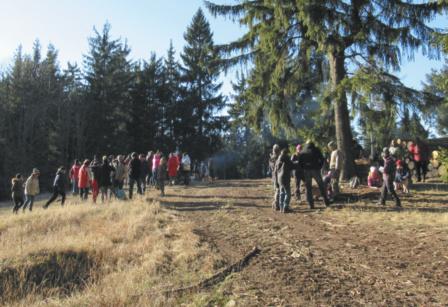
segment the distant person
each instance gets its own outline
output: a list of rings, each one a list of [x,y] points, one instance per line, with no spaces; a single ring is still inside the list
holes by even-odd
[[[53,194],[43,207],[45,209],[47,209],[51,203],[55,201],[59,195],[62,197],[61,201],[61,205],[63,206],[65,202],[66,196],[65,190],[66,186],[66,180],[65,176],[66,172],[65,167],[60,167],[57,171],[54,181],[53,186]]]
[[[143,194],[141,188],[140,178],[141,166],[141,162],[137,153],[133,152],[131,156],[132,159],[129,163],[129,199],[132,199],[134,186],[135,184],[137,187],[137,193],[141,195]]]
[[[13,213],[17,214],[19,209],[23,206],[24,202],[24,187],[23,178],[21,174],[16,174],[16,175],[11,181],[11,185],[12,198],[14,205],[13,209]]]
[[[153,185],[151,181],[152,175],[152,166],[153,152],[151,151],[149,151],[146,156],[146,161],[148,169],[148,173],[146,179],[145,177],[146,183],[146,185],[149,186]]]
[[[165,157],[161,157],[157,173],[157,177],[158,183],[157,183],[161,193],[161,196],[165,196],[165,182],[167,174],[167,162]]]
[[[183,181],[185,186],[189,185],[191,168],[191,160],[187,152],[182,155],[181,165],[182,169]]]
[[[368,184],[369,187],[374,188],[381,188],[382,184],[382,180],[381,175],[377,167],[371,165],[367,180]]]
[[[279,191],[280,195],[279,200],[279,209],[281,213],[284,213],[290,211],[289,204],[291,196],[291,189],[290,185],[291,177],[291,172],[294,168],[294,164],[298,164],[298,162],[292,162],[290,157],[288,153],[288,149],[286,148],[281,151],[281,152],[276,162],[275,169],[276,187]]]
[[[82,200],[86,200],[88,198],[89,188],[90,177],[89,172],[89,168],[90,162],[89,160],[85,160],[79,171],[78,176],[78,181],[79,195]]]
[[[269,171],[271,175],[272,180],[274,189],[274,199],[272,204],[272,208],[275,210],[280,210],[280,194],[279,187],[277,182],[275,169],[276,163],[281,152],[280,147],[278,144],[274,144],[272,150],[272,152],[269,157]]]
[[[291,160],[294,164],[293,175],[295,179],[295,189],[294,194],[296,198],[299,203],[301,202],[301,191],[300,191],[302,181],[304,184],[304,172],[302,168],[299,163],[299,157],[302,147],[299,143],[296,147],[296,152],[292,155]]]
[[[153,185],[157,187],[157,171],[160,163],[161,155],[161,154],[159,150],[157,150],[157,152],[153,155],[152,164],[152,181]]]
[[[124,182],[127,175],[127,167],[125,163],[124,162],[124,156],[122,155],[118,155],[116,160],[115,158],[113,165],[113,166],[115,170],[114,176],[114,180],[113,185],[115,190],[123,190]]]
[[[415,163],[415,167],[417,179],[418,182],[420,182],[423,180],[424,183],[426,180],[426,175],[428,170],[429,158],[429,150],[427,146],[423,141],[418,138],[417,139],[417,140],[409,146],[409,150],[412,155],[413,159]]]
[[[329,171],[327,175],[326,175],[323,181],[328,191],[328,198],[332,198],[336,197],[339,193],[339,178],[342,168],[342,161],[343,159],[341,151],[337,149],[336,142],[332,141],[328,144],[331,154],[330,153]]]
[[[112,179],[113,174],[115,171],[114,167],[111,165],[107,156],[105,156],[104,155],[102,164],[100,170],[101,170],[99,180],[99,186],[101,194],[101,201],[103,202],[108,199],[108,193],[113,190],[112,189]]]
[[[170,185],[174,185],[176,181],[178,169],[179,167],[179,162],[177,158],[174,153],[170,153],[169,158],[167,164],[168,162],[167,168],[168,166],[168,173],[170,184]]]
[[[144,154],[140,154],[141,169],[140,172],[140,179],[141,189],[144,194],[146,191],[146,181],[148,176],[151,171],[151,170],[149,167],[149,165],[145,155]]]
[[[396,163],[396,169],[394,181],[394,185],[395,191],[403,190],[403,193],[409,194],[409,184],[410,172],[408,168],[405,163],[401,160],[397,160]]]
[[[79,193],[78,183],[79,175],[79,170],[81,167],[80,163],[78,159],[77,158],[74,162],[74,163],[70,170],[69,176],[72,186],[72,191],[73,195],[78,195]]]
[[[209,179],[211,183],[213,183],[215,178],[215,162],[213,157],[210,157],[208,160],[207,166],[208,174]]]
[[[312,187],[312,179],[314,179],[318,185],[321,196],[323,198],[325,206],[329,207],[330,203],[327,197],[324,184],[322,178],[320,171],[324,163],[324,158],[320,149],[315,146],[313,142],[308,141],[305,145],[299,156],[299,162],[304,171],[306,191],[306,196],[309,207],[312,209],[314,208],[314,201]]]
[[[29,204],[29,211],[32,211],[33,206],[35,198],[35,196],[39,194],[40,192],[39,183],[39,179],[40,171],[36,168],[34,168],[30,177],[26,180],[25,185],[25,202],[23,206],[23,210],[24,212]]]
[[[395,175],[395,160],[392,155],[391,156],[389,150],[386,146],[383,150],[383,158],[384,162],[383,171],[383,184],[381,188],[381,194],[380,199],[378,203],[380,205],[385,205],[386,203],[387,194],[390,193],[395,201],[396,207],[401,207],[401,203],[399,198],[395,191],[393,182]]]
[[[91,179],[92,199],[94,203],[96,203],[98,195],[99,195],[99,183],[101,179],[101,164],[97,157],[95,155],[94,159],[90,165]]]

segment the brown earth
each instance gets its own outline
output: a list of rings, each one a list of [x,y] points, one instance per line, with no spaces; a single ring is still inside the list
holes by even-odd
[[[195,232],[221,261],[216,266],[216,271],[238,260],[256,245],[261,251],[242,272],[231,274],[225,281],[211,289],[204,289],[204,295],[209,297],[207,305],[225,305],[229,300],[239,306],[402,306],[448,306],[448,194],[444,185],[429,184],[415,186],[410,196],[402,196],[403,210],[394,210],[391,200],[386,207],[375,205],[380,192],[363,187],[356,190],[345,189],[343,195],[331,209],[325,209],[320,201],[316,203],[317,209],[309,210],[305,204],[299,205],[296,200],[292,201],[293,213],[283,214],[271,211],[272,186],[268,180],[219,181],[208,186],[198,185],[187,187],[168,187],[166,196],[162,199],[153,191],[149,193],[149,199],[160,200],[162,207],[171,210],[180,218],[193,222]]]

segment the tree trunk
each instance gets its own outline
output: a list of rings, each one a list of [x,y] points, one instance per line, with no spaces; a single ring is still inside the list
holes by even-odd
[[[343,154],[343,164],[341,172],[341,180],[347,180],[355,175],[355,167],[353,155],[353,138],[352,134],[345,90],[338,88],[343,79],[346,77],[346,72],[344,64],[344,52],[329,52],[330,76],[333,95],[333,101],[335,121],[336,135],[337,147]]]

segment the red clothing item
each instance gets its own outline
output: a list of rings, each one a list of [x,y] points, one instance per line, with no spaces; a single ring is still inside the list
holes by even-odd
[[[421,153],[420,146],[419,146],[416,144],[411,144],[409,148],[410,153],[413,155],[413,160],[417,162],[421,161],[422,157],[421,158]]]
[[[378,172],[374,172],[374,173],[369,174],[368,179],[368,186],[371,187],[378,187],[378,188],[382,186],[382,179],[379,173]]]
[[[79,169],[78,178],[78,187],[81,188],[88,188],[89,178],[88,166],[84,165]]]
[[[77,181],[79,176],[79,171],[81,167],[80,165],[75,165],[77,164],[73,165],[70,171],[70,176],[69,174],[70,180],[75,181]]]
[[[178,158],[175,156],[173,156],[169,158],[168,163],[168,173],[169,177],[175,177],[177,176],[177,172],[179,164]]]

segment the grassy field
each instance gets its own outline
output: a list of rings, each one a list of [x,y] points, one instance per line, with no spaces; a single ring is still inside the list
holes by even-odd
[[[329,210],[318,201],[316,210],[310,210],[303,204],[292,201],[293,213],[280,214],[271,210],[271,184],[266,180],[219,181],[212,185],[196,185],[189,187],[168,187],[166,197],[161,198],[156,191],[149,191],[145,196],[133,201],[100,204],[82,203],[70,198],[65,207],[55,204],[47,210],[40,209],[42,202],[37,203],[34,212],[14,215],[4,207],[0,212],[0,304],[15,306],[190,306],[314,306],[409,305],[444,306],[448,301],[448,192],[426,188],[403,197],[403,210],[376,206],[377,191],[344,191],[343,198]],[[187,291],[174,290],[197,284],[241,259],[255,245],[261,251],[243,267],[206,287],[194,287]]]

